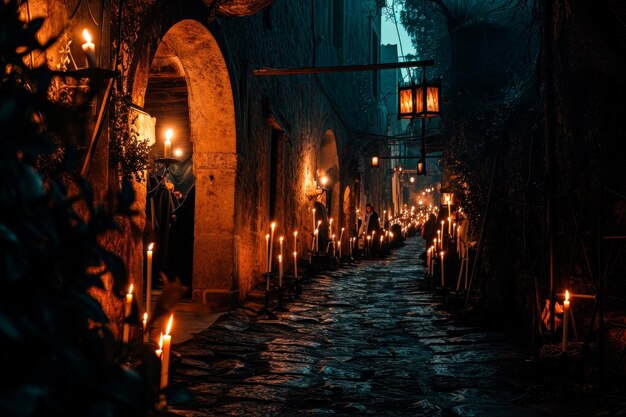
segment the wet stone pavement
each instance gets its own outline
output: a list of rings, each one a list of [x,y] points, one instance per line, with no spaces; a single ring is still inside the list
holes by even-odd
[[[527,388],[523,378],[513,372],[529,355],[500,335],[455,324],[426,285],[423,275],[424,267],[418,259],[421,238],[413,238],[386,259],[368,261],[310,278],[305,285],[302,299],[293,301],[288,306],[289,312],[279,313],[276,320],[259,319],[255,314],[262,306],[253,298],[241,307],[223,316],[210,328],[198,334],[191,340],[175,347],[181,359],[171,380],[173,385],[187,388],[196,398],[189,408],[173,407],[173,412],[188,416],[298,416],[355,415],[396,416],[535,416],[543,414],[518,401]]]

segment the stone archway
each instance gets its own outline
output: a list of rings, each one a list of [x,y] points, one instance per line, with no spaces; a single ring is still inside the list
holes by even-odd
[[[168,29],[158,45],[164,45],[180,64],[180,72],[184,75],[187,87],[189,116],[189,135],[193,150],[192,167],[195,178],[195,192],[192,296],[194,301],[200,301],[217,309],[228,308],[238,301],[239,294],[235,247],[235,196],[237,167],[235,107],[229,71],[220,47],[210,31],[200,22],[187,19],[178,22]],[[136,74],[135,86],[139,91],[133,89],[133,99],[140,104],[144,102],[147,82],[141,78],[146,74]],[[139,70],[146,71],[148,66],[145,62],[138,65]],[[157,137],[157,146],[164,140]]]

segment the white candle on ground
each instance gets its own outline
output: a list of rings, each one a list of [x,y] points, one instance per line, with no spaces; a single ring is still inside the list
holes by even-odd
[[[152,277],[153,251],[154,243],[150,243],[147,252],[147,263],[146,286],[146,312],[149,316],[151,311],[152,283]]]
[[[568,330],[569,314],[570,308],[569,293],[566,289],[565,295],[565,299],[563,303],[563,322],[562,320],[563,325],[562,332],[563,336],[562,341],[562,352],[567,352],[568,342]]]
[[[270,247],[268,261],[269,265],[268,266],[268,271],[271,272],[272,268],[273,245],[273,242],[275,230],[276,225],[275,222],[272,222],[271,225],[270,245]]]
[[[163,345],[162,350],[163,352],[161,357],[162,361],[161,375],[160,388],[163,389],[168,386],[169,372],[169,365],[171,345],[171,336],[170,334],[173,322],[173,313],[169,319],[167,325],[165,334],[163,336]]]
[[[440,254],[441,258],[441,286],[443,287],[445,283],[444,280],[444,253],[442,250]]]
[[[298,232],[296,231],[295,230],[293,234],[294,238],[294,245],[293,247],[294,251],[297,251],[297,238]]]
[[[265,256],[266,272],[270,272],[269,250],[269,243],[270,235],[268,234],[267,233],[265,239],[266,243]]]
[[[130,329],[129,324],[127,321],[131,313],[133,294],[132,295],[133,289],[133,285],[131,282],[128,294],[126,294],[125,309],[124,317],[123,334],[123,342],[128,344]]]
[[[148,313],[146,312],[144,312],[142,324],[143,326],[143,339],[144,343],[147,343],[148,342],[148,338],[147,323]]]

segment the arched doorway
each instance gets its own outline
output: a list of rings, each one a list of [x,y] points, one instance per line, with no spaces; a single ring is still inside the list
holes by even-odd
[[[341,195],[340,172],[336,138],[332,130],[327,130],[323,135],[317,160],[318,176],[327,176],[329,191],[326,192],[326,206],[328,213],[328,217],[334,219],[335,224],[340,224],[341,220],[340,211],[341,203],[340,199]]]
[[[137,73],[133,97],[136,102],[143,103],[147,111],[154,111],[157,119],[156,142],[155,146],[157,154],[164,149],[164,129],[171,126],[175,131],[172,148],[183,148],[182,160],[188,160],[188,176],[193,179],[193,185],[190,189],[194,198],[189,209],[193,224],[188,227],[193,240],[188,249],[194,255],[189,257],[193,299],[210,305],[215,308],[228,308],[238,300],[238,285],[235,249],[235,189],[237,168],[235,108],[229,72],[220,47],[210,31],[202,24],[194,20],[183,20],[170,27],[162,38],[150,63],[151,70],[146,83]],[[182,110],[184,100],[187,104],[187,118]],[[160,85],[156,95],[150,88],[156,85]],[[139,63],[138,68],[148,67],[147,63]],[[172,103],[171,107],[166,106],[168,101]]]

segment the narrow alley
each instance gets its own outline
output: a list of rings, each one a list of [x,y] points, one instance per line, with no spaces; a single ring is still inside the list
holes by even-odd
[[[209,415],[282,416],[359,414],[399,416],[475,415],[488,416],[528,416],[543,415],[511,401],[525,392],[525,379],[511,373],[529,355],[498,334],[456,325],[427,286],[424,276],[424,268],[418,257],[424,242],[419,237],[407,240],[406,245],[384,260],[373,260],[315,277],[306,283],[302,300],[295,300],[288,305],[289,312],[279,313],[276,320],[257,319],[257,312],[263,305],[251,301],[223,316],[211,327],[176,349],[182,358],[173,377],[173,386],[186,386],[197,399],[192,412],[174,409],[178,413],[190,416]]]

